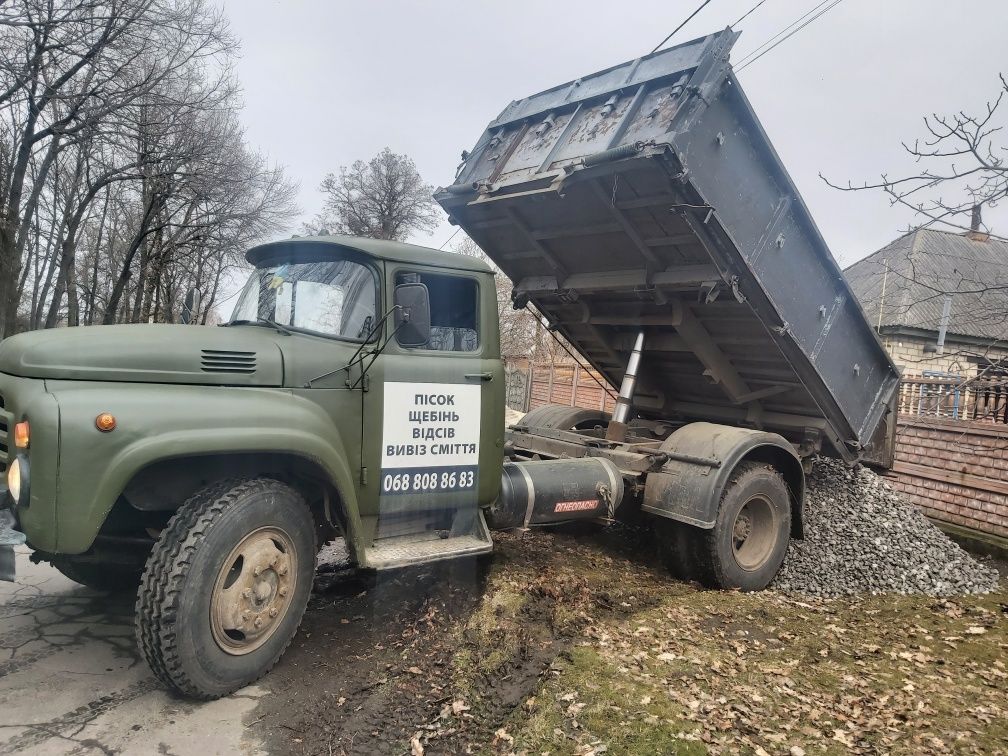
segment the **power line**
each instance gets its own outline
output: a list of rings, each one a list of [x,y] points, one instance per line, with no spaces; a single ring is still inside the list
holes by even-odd
[[[761,0],[757,3],[744,14],[732,24],[730,25],[733,29],[742,21],[763,4],[767,0]]]
[[[709,0],[705,0],[700,6],[681,23],[652,50],[650,54],[652,54],[659,49],[681,29],[711,1]]]
[[[461,229],[460,225],[440,246],[439,249],[443,250],[446,245],[458,234]]]
[[[824,6],[828,4],[831,0],[822,0],[810,10],[766,40],[748,53],[739,61],[739,65],[745,64],[750,59],[798,24]]]
[[[735,70],[740,71],[774,49],[777,46],[781,44],[802,29],[838,5],[843,0],[834,0],[831,4],[815,15],[810,18],[770,47],[757,55],[746,61]]]
[[[738,72],[750,65],[817,19],[839,4],[843,0],[825,0],[812,9],[755,50],[743,59],[735,71]],[[756,53],[769,43],[807,17],[805,21],[761,52]],[[829,4],[813,16],[809,16],[828,2]]]

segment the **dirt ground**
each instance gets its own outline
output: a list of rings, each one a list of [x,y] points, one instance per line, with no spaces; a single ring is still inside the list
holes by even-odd
[[[337,574],[321,577],[300,633],[276,669],[260,685],[269,691],[244,718],[249,731],[272,753],[305,754],[440,753],[618,754],[732,752],[800,754],[804,752],[1008,752],[1008,593],[954,599],[871,597],[855,600],[805,601],[767,593],[751,595],[707,591],[671,580],[654,558],[647,534],[628,528],[499,535],[493,561],[452,563],[364,578]]]

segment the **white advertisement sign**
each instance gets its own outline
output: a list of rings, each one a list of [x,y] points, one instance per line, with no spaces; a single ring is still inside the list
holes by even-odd
[[[444,492],[472,489],[476,486],[478,469],[481,407],[481,386],[468,384],[385,382],[384,387],[381,486],[382,495]]]

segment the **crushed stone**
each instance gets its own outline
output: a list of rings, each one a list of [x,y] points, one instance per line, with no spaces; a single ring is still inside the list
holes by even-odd
[[[851,471],[838,460],[819,457],[807,479],[803,540],[792,540],[781,569],[769,587],[775,591],[823,597],[887,593],[942,596],[989,593],[998,590],[999,576],[996,570],[978,561],[929,521],[920,510],[908,502],[879,475],[863,465]]]

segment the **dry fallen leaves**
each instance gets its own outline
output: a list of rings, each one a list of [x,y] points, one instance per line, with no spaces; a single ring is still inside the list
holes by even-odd
[[[507,732],[505,728],[499,728],[495,733],[493,745],[497,745],[500,743],[505,743],[510,746],[514,744],[514,738],[509,734]]]

